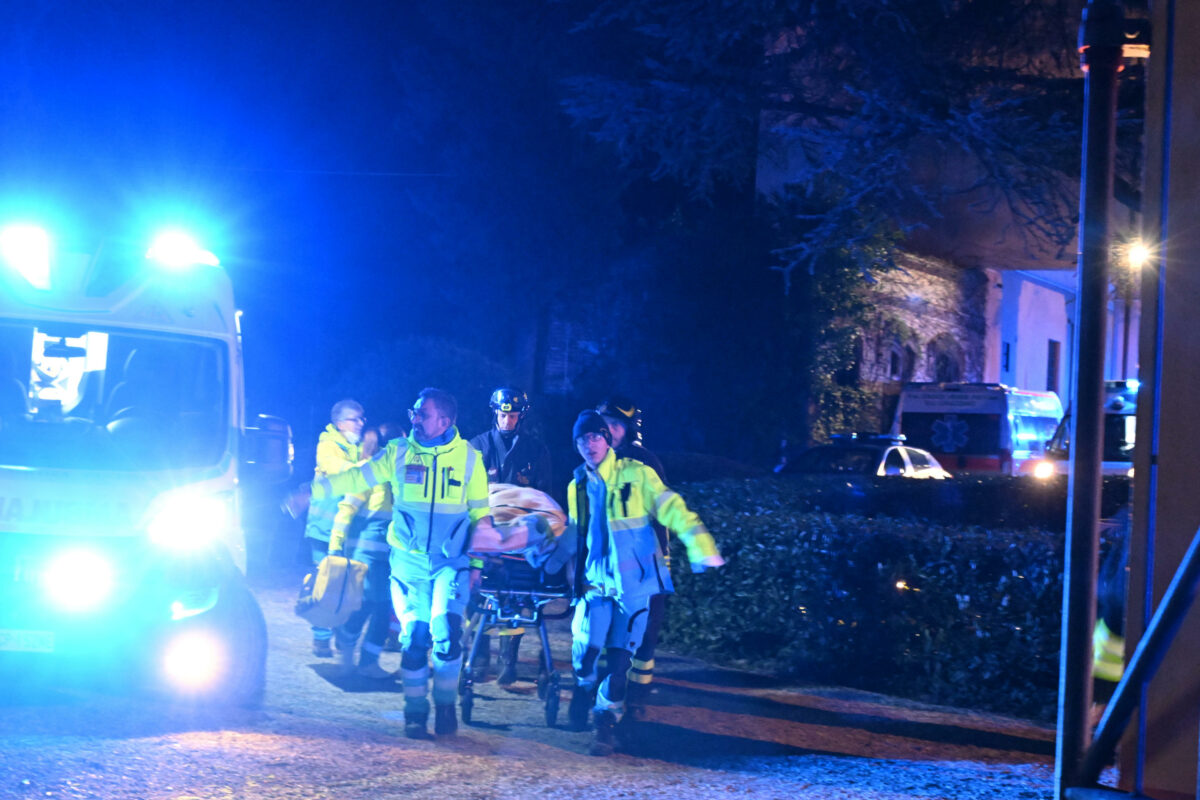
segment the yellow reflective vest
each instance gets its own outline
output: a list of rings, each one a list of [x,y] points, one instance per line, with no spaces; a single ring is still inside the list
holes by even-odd
[[[340,494],[363,493],[385,484],[390,487],[392,500],[392,519],[387,538],[393,552],[392,565],[400,577],[423,578],[445,567],[465,569],[468,563],[466,552],[474,526],[489,514],[487,477],[479,452],[460,437],[456,431],[447,444],[431,446],[422,445],[412,437],[393,440],[372,459],[356,469],[318,479],[312,483],[312,498],[316,500]]]
[[[608,561],[614,582],[610,589],[615,596],[632,597],[674,592],[664,550],[650,520],[655,520],[678,536],[685,546],[693,569],[700,571],[705,558],[719,555],[715,542],[698,516],[688,508],[682,498],[664,485],[653,469],[634,459],[618,458],[611,449],[594,471],[581,464],[568,488],[568,537],[573,537],[576,554],[576,593],[581,596],[588,587],[587,574],[590,564],[595,564],[599,547],[612,548]],[[605,485],[604,531],[594,531],[607,538],[607,545],[592,535],[593,510],[589,502],[588,483],[601,479]]]
[[[319,437],[316,452],[316,464],[314,480],[339,473],[362,464],[360,445],[351,444],[333,424],[329,424]],[[329,543],[340,509],[343,497],[335,495],[319,499],[314,497],[310,501],[306,523],[305,536]],[[354,517],[351,510],[350,518]]]

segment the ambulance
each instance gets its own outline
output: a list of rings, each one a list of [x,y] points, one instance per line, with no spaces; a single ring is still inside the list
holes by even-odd
[[[255,705],[264,689],[266,636],[263,614],[245,581],[246,542],[239,520],[239,482],[285,480],[291,469],[291,429],[278,417],[246,417],[239,318],[229,279],[216,256],[180,230],[170,230],[146,243],[106,241],[102,247],[80,248],[33,224],[0,225],[0,668],[12,675],[92,676],[192,702]]]
[[[1063,415],[1062,403],[1054,392],[1025,390],[996,383],[947,382],[943,383],[908,383],[902,388],[893,431],[904,435],[910,445],[927,450],[951,473],[988,473],[1014,475],[1030,474],[1045,452],[1046,443],[1053,435]]]
[[[1136,426],[1137,397],[1139,382],[1135,379],[1123,380],[1106,380],[1104,388],[1102,464],[1101,471],[1103,475],[1132,477]],[[1070,472],[1070,448],[1071,420],[1069,412],[1063,419],[1048,443],[1045,455],[1035,466],[1034,473],[1039,478],[1047,479]]]

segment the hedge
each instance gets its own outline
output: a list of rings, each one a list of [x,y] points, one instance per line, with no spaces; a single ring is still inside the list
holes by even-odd
[[[811,510],[810,485],[780,478],[684,484],[677,488],[713,532],[728,563],[723,569],[687,576],[686,555],[675,546],[676,595],[670,606],[663,646],[718,661],[767,670],[785,679],[831,682],[930,702],[1052,720],[1056,703],[1064,537],[1061,532],[1029,528],[1013,530]]]

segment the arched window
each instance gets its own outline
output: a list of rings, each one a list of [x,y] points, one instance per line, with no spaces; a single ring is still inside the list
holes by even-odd
[[[927,354],[928,371],[932,380],[938,382],[953,382],[962,380],[963,372],[963,356],[961,348],[957,341],[948,334],[941,334],[929,343]]]

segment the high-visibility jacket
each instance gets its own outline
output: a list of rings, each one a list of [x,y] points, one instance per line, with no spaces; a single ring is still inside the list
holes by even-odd
[[[392,565],[399,577],[424,578],[445,567],[466,570],[468,562],[466,552],[474,526],[489,514],[487,477],[478,451],[461,438],[456,430],[448,443],[434,446],[422,445],[412,437],[392,440],[387,447],[360,467],[313,481],[312,498],[319,499],[337,494],[360,493],[386,483],[390,485],[393,510],[387,540],[393,551]]]
[[[343,551],[347,548],[346,540],[349,535],[360,549],[387,551],[389,547],[385,534],[393,512],[390,485],[381,484],[365,492],[344,495],[339,502],[330,537],[330,552]]]
[[[314,480],[343,472],[362,463],[360,446],[349,442],[344,435],[333,424],[329,424],[319,437],[316,452],[316,464]],[[343,498],[340,494],[321,498],[310,498],[304,536],[329,543]],[[349,517],[354,517],[352,508]]]
[[[1093,674],[1095,678],[1115,683],[1119,681],[1122,676],[1124,668],[1124,638],[1112,632],[1101,618],[1096,623],[1093,634]]]
[[[698,516],[688,508],[682,498],[664,485],[652,468],[637,460],[618,458],[611,449],[594,471],[581,464],[568,488],[568,530],[564,536],[573,537],[576,554],[575,593],[581,597],[589,587],[585,576],[590,547],[596,546],[589,535],[593,513],[604,512],[604,523],[615,581],[615,597],[638,597],[674,592],[664,550],[650,522],[656,520],[679,537],[686,547],[693,569],[700,571],[706,558],[719,555],[715,542]],[[593,509],[588,497],[588,483],[597,479],[605,483],[605,509]]]

